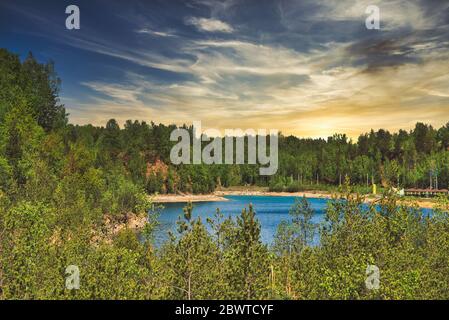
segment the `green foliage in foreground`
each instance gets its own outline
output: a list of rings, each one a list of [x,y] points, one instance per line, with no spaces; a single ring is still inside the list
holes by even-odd
[[[379,204],[379,209],[373,206],[362,206],[363,199],[348,192],[329,202],[324,223],[317,225],[313,223],[313,213],[306,199],[298,200],[290,211],[291,220],[281,223],[272,248],[261,243],[260,226],[253,208],[244,209],[238,219],[225,218],[218,210],[214,219],[208,219],[210,233],[200,218],[192,219],[192,207],[186,207],[184,217],[180,218],[178,231],[161,247],[156,250],[151,241],[140,241],[132,230],[125,229],[114,236],[112,242],[93,242],[91,231],[97,227],[94,222],[81,221],[61,226],[55,208],[42,202],[22,201],[16,204],[6,203],[2,196],[1,235],[1,299],[323,299],[449,299],[449,210],[446,199],[430,218],[417,208],[398,206],[392,196],[386,195]],[[80,268],[80,289],[68,290],[65,286],[65,267],[73,264]],[[367,265],[376,265],[380,270],[380,289],[368,290],[365,283]],[[315,236],[320,236],[320,245],[314,245]]]
[[[167,135],[173,127],[128,122],[122,131],[112,119],[105,128],[69,126],[63,107],[57,101],[58,82],[51,64],[39,65],[31,55],[23,62],[5,50],[0,50],[0,299],[350,299],[449,299],[449,201],[443,198],[436,213],[430,217],[424,216],[420,210],[396,205],[394,196],[386,195],[379,204],[381,209],[361,206],[362,199],[348,191],[329,203],[324,224],[313,225],[313,213],[305,199],[298,201],[291,211],[291,220],[280,224],[273,247],[268,247],[261,242],[257,216],[252,207],[246,208],[236,220],[225,218],[218,210],[213,220],[192,219],[192,206],[186,207],[177,232],[159,249],[152,244],[157,218],[152,214],[141,235],[127,228],[111,233],[110,226],[129,222],[131,216],[146,217],[148,209],[154,209],[144,191],[174,191],[209,192],[218,184],[256,183],[257,168],[245,166],[196,166],[173,168],[162,164],[148,168],[148,161],[157,158],[164,160],[170,147]],[[279,177],[284,182],[299,173],[299,181],[314,180],[318,169],[318,177],[332,183],[344,172],[343,165],[365,154],[375,154],[375,168],[383,168],[382,175],[391,180],[398,178],[398,168],[407,168],[406,182],[420,184],[427,180],[427,168],[441,168],[440,183],[447,180],[447,128],[436,133],[433,129],[419,125],[413,134],[401,133],[393,138],[383,131],[364,136],[357,146],[334,138],[329,141],[299,141],[285,137]],[[380,270],[380,289],[368,290],[365,285],[367,265],[377,265]],[[66,267],[76,264],[80,271],[80,289],[66,289]],[[364,157],[356,161],[359,181],[364,181],[366,172],[373,168]],[[309,150],[304,159],[294,156],[302,148]],[[315,237],[320,237],[320,245],[314,245]],[[395,145],[399,138],[404,139],[404,144]]]

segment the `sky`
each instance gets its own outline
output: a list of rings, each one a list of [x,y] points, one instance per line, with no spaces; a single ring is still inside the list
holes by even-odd
[[[113,117],[121,124],[128,119],[180,124],[201,121],[204,128],[279,129],[282,133],[306,137],[326,137],[336,133],[345,133],[352,138],[370,130],[382,128],[394,131],[413,128],[418,120],[439,127],[449,121],[449,0],[391,0],[387,1],[323,0],[228,0],[224,1],[196,0],[178,1],[172,0],[156,1],[56,0],[52,1],[0,0],[0,46],[25,57],[30,50],[41,63],[52,60],[62,81],[60,96],[67,109],[70,123],[104,125]],[[67,30],[65,8],[72,3],[80,8],[80,30]],[[380,10],[380,30],[370,30],[365,27],[367,5],[377,5]]]

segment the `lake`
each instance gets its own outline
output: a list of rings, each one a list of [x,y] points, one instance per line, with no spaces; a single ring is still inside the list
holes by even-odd
[[[294,197],[256,196],[225,196],[230,201],[212,202],[199,202],[193,203],[193,218],[200,216],[202,220],[206,225],[206,218],[214,216],[216,208],[220,208],[221,212],[226,216],[230,216],[234,217],[239,216],[243,208],[247,207],[252,204],[256,212],[256,217],[259,221],[261,225],[261,238],[264,243],[271,244],[278,226],[281,221],[290,219],[289,210],[294,203]],[[175,232],[177,227],[176,223],[178,216],[183,215],[183,208],[186,203],[165,203],[158,220],[160,224],[156,233],[156,243],[160,244],[167,239],[167,232],[171,230]],[[309,201],[316,214],[313,219],[314,222],[320,222],[324,217],[324,212],[328,199],[308,198]]]
[[[239,216],[243,208],[247,208],[249,204],[252,204],[256,212],[256,217],[259,221],[261,225],[261,240],[267,244],[271,244],[277,231],[277,227],[281,221],[290,220],[289,210],[294,203],[295,197],[265,196],[224,196],[230,201],[212,202],[199,202],[193,203],[193,218],[200,216],[203,222],[207,226],[206,218],[214,216],[216,208],[220,208],[225,217],[230,216],[234,217]],[[183,215],[183,208],[186,203],[165,203],[158,220],[160,224],[156,233],[156,245],[159,245],[168,238],[166,233],[170,230],[176,234],[176,232],[178,216]],[[315,214],[312,220],[315,223],[320,223],[324,218],[326,205],[329,199],[315,198],[307,198]],[[426,212],[430,212],[432,210],[426,209],[422,209]]]

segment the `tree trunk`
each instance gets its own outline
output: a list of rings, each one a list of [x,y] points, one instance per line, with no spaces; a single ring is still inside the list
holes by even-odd
[[[189,273],[188,280],[188,300],[191,300],[191,273]]]

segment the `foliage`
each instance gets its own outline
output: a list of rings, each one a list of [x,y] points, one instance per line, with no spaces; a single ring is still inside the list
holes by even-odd
[[[169,165],[170,133],[177,126],[127,121],[122,129],[115,120],[108,121],[106,127],[68,125],[64,108],[58,102],[59,81],[51,64],[40,64],[30,54],[23,62],[15,55],[0,48],[0,299],[358,299],[449,299],[449,206],[447,197],[441,197],[433,214],[429,216],[417,208],[399,205],[394,194],[385,193],[378,203],[368,205],[360,195],[369,192],[371,182],[404,186],[427,186],[430,179],[434,187],[449,185],[449,124],[439,129],[420,123],[410,132],[402,131],[392,134],[382,129],[361,135],[355,144],[343,134],[317,140],[280,136],[280,169],[272,179],[258,176],[257,165]],[[195,214],[193,205],[186,206],[176,234],[160,247],[155,246],[153,238],[159,210],[147,193],[181,192],[208,193],[219,187],[248,184],[270,185],[270,189],[279,191],[326,190],[337,195],[328,205],[324,222],[317,226],[313,221],[314,213],[305,197],[296,201],[290,212],[291,220],[281,223],[272,248],[261,242],[261,229],[254,207],[244,208],[236,220],[227,217],[219,211],[205,224]],[[109,222],[125,225],[131,216],[149,218],[141,233],[126,227],[111,235]],[[365,285],[367,265],[377,265],[380,270],[380,289],[370,290]],[[80,289],[71,290],[65,287],[68,265],[77,265],[80,271]],[[349,186],[349,177],[355,185]]]

